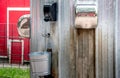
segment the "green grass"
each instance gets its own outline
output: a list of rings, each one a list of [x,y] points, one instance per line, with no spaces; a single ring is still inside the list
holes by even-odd
[[[30,73],[29,69],[25,69],[15,68],[0,68],[0,78],[30,78]]]

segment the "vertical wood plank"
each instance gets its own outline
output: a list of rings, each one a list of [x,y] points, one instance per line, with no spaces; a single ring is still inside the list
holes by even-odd
[[[83,59],[82,57],[83,61],[83,78],[85,78],[89,77],[88,69],[91,67],[88,65],[90,60],[88,59],[89,57],[89,42],[88,37],[89,39],[89,33],[88,32],[90,31],[84,30],[83,33]],[[92,42],[92,44],[93,44],[93,43]],[[80,44],[80,46],[81,46],[81,45]]]
[[[89,78],[95,78],[95,30],[94,29],[88,32],[89,34],[88,36],[89,38],[88,42],[89,40],[89,58],[88,59],[89,63],[89,67],[88,65],[89,69]]]
[[[71,27],[70,22],[71,18],[70,20],[70,1],[68,0],[59,0],[59,22],[58,20],[59,24],[58,27],[59,25],[59,78],[71,78],[74,76],[70,77],[72,72],[73,73],[75,73],[71,71],[74,71],[73,68],[71,68],[73,64],[72,64],[71,60],[71,56],[70,53],[74,50],[69,49],[71,48],[70,45],[71,45],[70,43],[71,39],[70,41],[71,36],[70,31]],[[66,7],[67,6],[69,7]]]
[[[102,70],[103,76],[103,78],[108,78],[108,40],[107,42],[108,35],[107,26],[106,25],[102,25],[104,26],[102,29],[102,60],[103,68],[102,66],[103,72]],[[105,24],[105,23],[104,22],[104,24]]]
[[[74,29],[71,25],[70,34],[70,71],[71,69],[70,74],[70,78],[76,78],[76,60],[75,62],[76,58],[76,56],[75,53],[76,55],[75,51],[76,53],[75,48],[75,42],[73,42],[77,39],[74,39]]]
[[[36,31],[35,32],[38,32],[36,33],[37,40],[36,41],[37,41],[37,51],[45,51],[46,50],[46,38],[42,36],[42,34],[44,35],[44,34],[46,34],[46,30],[48,25],[49,26],[48,23],[46,24],[43,19],[44,19],[43,9],[42,8],[43,8],[43,5],[45,4],[45,1],[41,0],[38,1],[36,0],[35,2],[36,2],[36,7],[33,7],[36,8],[36,18],[35,19],[36,19],[36,25],[35,26],[33,25],[35,30],[36,29]],[[34,44],[34,41],[33,41],[33,44]],[[39,7],[41,7],[39,8]],[[33,37],[33,38],[35,38]],[[34,1],[33,1],[34,2]],[[40,8],[41,8],[41,9]]]
[[[78,39],[79,35],[78,37],[79,33],[77,30],[74,30],[74,36],[75,48],[75,70],[76,68],[75,72],[76,78],[79,78],[79,72],[78,73],[79,69],[77,66],[77,62],[79,61],[78,56],[79,49],[78,44],[79,44],[78,41],[79,37]],[[83,76],[80,77],[81,78]]]
[[[52,49],[52,74],[54,78],[58,78],[58,47],[59,49],[58,44],[59,46],[58,41],[58,31],[57,22],[55,23],[51,23],[50,26],[50,37],[48,41],[48,48]]]
[[[95,49],[96,53],[96,60],[95,58],[96,66],[96,78],[103,78],[103,69],[102,56],[102,24],[103,26],[102,21],[104,17],[103,16],[103,10],[104,12],[103,8],[104,10],[103,5],[104,2],[100,0],[96,0],[98,1],[98,25],[96,29],[95,30],[95,42],[96,46],[95,44],[96,51]]]
[[[83,32],[82,34],[83,30],[79,30],[77,31],[78,37],[78,53],[75,54],[77,54],[76,57],[76,68],[77,66],[76,71],[77,69],[76,73],[78,73],[77,76],[78,74],[77,78],[83,78]]]
[[[103,17],[102,20],[105,20],[101,22],[102,26],[101,24],[102,28],[102,68],[103,72],[102,70],[103,78],[108,78],[108,44],[107,46],[108,42],[107,40],[108,36],[107,27],[107,21],[108,23],[107,19],[106,15],[107,16],[106,12],[107,8],[106,10],[106,3],[105,5],[106,1],[103,0],[102,2],[104,2],[102,9],[103,7],[104,9],[105,10],[101,12],[103,13],[101,17]]]
[[[74,1],[76,0],[71,0],[70,2],[69,0],[70,10],[70,77],[68,78],[76,78],[76,60],[75,62],[76,58],[76,51],[75,46],[76,48],[75,43],[75,39],[76,41],[74,31],[75,30],[74,27],[74,20],[75,14]]]
[[[116,39],[115,38],[116,42],[115,41],[116,48],[115,46],[116,51],[115,55],[116,61],[116,78],[119,78],[120,76],[120,14],[119,16],[120,12],[120,8],[119,10],[120,7],[119,2],[120,4],[120,0],[116,0],[116,27],[115,31]]]
[[[94,29],[88,30],[82,29],[78,29],[77,32],[78,36],[77,34],[78,38],[78,50],[76,54],[76,69],[77,77],[75,78],[95,78],[95,45],[94,47],[95,43],[95,37],[94,33],[95,35]]]
[[[96,76],[97,74],[96,78],[102,78],[103,77],[102,70],[103,72],[102,68],[102,64],[103,66],[102,61],[102,33],[101,28],[102,27],[98,28],[97,32],[96,30],[97,34],[96,33],[97,38],[96,43],[97,43],[96,47],[97,47],[96,53],[97,53],[96,59],[97,63],[96,62],[97,66],[96,64],[97,68],[96,66],[97,71],[95,72],[97,73]]]
[[[101,7],[98,8],[102,10],[102,11],[100,16],[98,16],[103,18],[99,20],[100,27],[101,25],[102,27],[102,70],[103,78],[112,78],[114,74],[113,71],[114,71],[113,66],[113,58],[114,60],[113,56],[114,50],[113,48],[114,48],[113,44],[114,46],[113,39],[114,41],[114,37],[112,37],[114,31],[114,27],[113,29],[115,22],[114,18],[115,10],[114,12],[115,8],[113,8],[114,6],[114,2],[113,0],[109,0],[109,2],[105,0],[102,0],[100,4],[101,4]]]
[[[115,47],[114,43],[115,39],[114,33],[115,29],[115,4],[114,6],[115,1],[113,0],[109,0],[108,4],[111,4],[107,6],[112,8],[109,9],[108,15],[108,19],[110,19],[108,25],[108,71],[111,71],[109,72],[108,73],[109,78],[115,78],[114,67],[114,60],[115,62],[114,57],[115,59],[114,54],[115,50],[114,52],[114,45]],[[110,27],[109,28],[109,26],[110,26]]]
[[[36,9],[33,8],[36,8],[36,1],[31,0],[32,3],[30,4],[32,5],[31,8],[31,47],[30,45],[31,49],[30,47],[31,51],[32,52],[37,51],[37,44],[38,46],[37,39],[37,30],[36,21],[37,23],[36,19],[37,15],[36,17],[37,13],[36,15]],[[34,27],[35,25],[35,29]],[[33,42],[34,42],[34,43],[33,44]]]

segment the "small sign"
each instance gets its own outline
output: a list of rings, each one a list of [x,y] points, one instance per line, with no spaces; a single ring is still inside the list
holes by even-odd
[[[76,0],[75,6],[76,8],[76,13],[77,13],[81,12],[79,13],[84,12],[88,12],[86,13],[90,12],[98,14],[97,13],[97,6],[96,1],[86,1]]]

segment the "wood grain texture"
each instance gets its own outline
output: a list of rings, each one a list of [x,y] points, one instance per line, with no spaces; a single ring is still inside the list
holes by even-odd
[[[92,29],[90,30],[78,29],[77,33],[78,35],[78,52],[76,54],[76,69],[77,77],[75,78],[95,78],[95,47],[94,49],[95,45],[95,35],[94,31],[96,30]]]
[[[31,14],[32,18],[31,22],[32,20],[31,25],[32,23],[31,28],[31,52],[39,52],[46,51],[48,49],[52,49],[52,75],[55,77],[53,78],[58,78],[58,45],[59,47],[58,40],[58,22],[46,22],[44,21],[43,6],[48,2],[50,1],[47,0],[31,0]],[[42,35],[48,34],[49,33],[50,33],[50,37],[48,38],[43,37]],[[56,2],[58,1],[56,0],[52,0]]]
[[[115,14],[115,0],[98,0],[98,25],[96,29],[95,30],[91,30],[75,29],[74,26],[74,17],[75,13],[74,6],[74,1],[76,0],[69,1],[71,0],[53,0],[58,2],[58,21],[55,23],[49,23],[44,22],[43,7],[43,6],[47,0],[31,0],[31,20],[32,18],[31,25],[31,52],[38,51],[42,51],[46,50],[46,47],[51,48],[53,52],[53,56],[52,60],[53,60],[52,72],[55,78],[115,78],[114,75],[114,46],[115,38],[114,40]],[[50,39],[46,39],[40,35],[43,33],[51,33],[51,35]],[[118,30],[118,32],[120,28],[119,26]],[[120,47],[118,43],[118,48]],[[118,42],[119,42],[120,41],[118,38]],[[94,0],[90,0],[88,1],[92,1]],[[117,50],[119,53],[119,49]],[[119,72],[119,70],[116,71]],[[83,1],[85,0],[80,0]],[[118,76],[119,78],[119,73]]]
[[[82,57],[83,63],[83,78],[88,78],[90,76],[88,74],[90,73],[88,71],[90,66],[88,65],[90,60],[88,60],[89,56],[89,43],[88,39],[89,35],[88,37],[88,33],[85,29],[85,31],[83,31],[83,46],[82,44],[83,48],[83,59]],[[79,46],[81,46],[80,44]]]
[[[95,65],[96,67],[95,62],[95,30],[90,31],[88,32],[89,36],[88,34],[89,40],[88,39],[89,43],[89,56],[88,60],[91,60],[89,61],[89,65],[88,68],[90,65],[89,72],[89,78],[95,78],[95,73],[96,75],[95,70]]]
[[[98,63],[96,67],[97,67],[96,70],[97,68],[97,73],[96,77],[99,78],[115,78],[114,75],[115,75],[114,72],[115,69],[114,68],[114,43],[115,42],[114,37],[115,39],[114,35],[115,21],[115,3],[114,5],[115,1],[113,0],[108,0],[110,1],[105,0],[101,0],[101,1],[98,0],[98,4],[99,2],[98,7],[99,10],[98,15],[99,16],[98,19],[99,17],[98,21],[99,19],[98,28],[96,30],[96,53],[99,55],[95,55],[99,57],[96,57],[96,59],[97,63]]]
[[[77,44],[79,45],[77,45],[78,49],[77,47],[78,50],[76,54],[76,72],[78,76],[76,77],[79,78],[83,78],[83,37],[82,30],[78,32],[77,30],[78,37],[77,41],[78,39],[77,43],[78,42]]]
[[[120,4],[119,6],[120,0],[116,0],[116,25],[115,29],[116,27],[115,31],[115,35],[116,37],[115,36],[116,43],[115,41],[116,46],[115,47],[116,51],[115,55],[116,61],[116,78],[119,78],[120,76],[120,14],[119,16],[120,12]]]
[[[115,62],[115,55],[114,57],[115,49],[114,48],[115,44],[114,46],[115,38],[115,34],[114,36],[115,28],[115,5],[110,3],[114,3],[116,1],[110,0],[108,4],[112,4],[109,6],[107,6],[112,8],[110,10],[109,8],[108,19],[110,19],[112,20],[109,20],[108,29],[107,27],[108,33],[108,77],[110,78],[114,78],[115,76],[115,72],[114,74],[115,71],[115,67],[114,69],[115,64],[114,60]],[[109,27],[110,26],[112,27]],[[109,73],[109,71],[110,71],[110,72]]]
[[[58,24],[59,28],[59,78],[74,78],[72,75],[71,77],[72,73],[75,73],[73,69],[71,68],[74,67],[72,63],[73,63],[71,60],[71,58],[73,58],[71,54],[73,54],[73,50],[71,50],[71,45],[70,47],[71,43],[71,39],[70,39],[72,35],[71,36],[72,31],[70,34],[71,26],[73,25],[70,25],[70,7],[66,7],[66,6],[70,6],[70,1],[68,0],[59,0],[59,17],[58,15],[59,19],[59,26]]]

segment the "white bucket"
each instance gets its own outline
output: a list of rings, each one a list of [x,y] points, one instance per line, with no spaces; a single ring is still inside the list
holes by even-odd
[[[29,54],[30,58],[31,65],[32,73],[35,74],[36,74],[40,76],[50,75],[51,71],[51,53],[49,52],[32,52]]]

